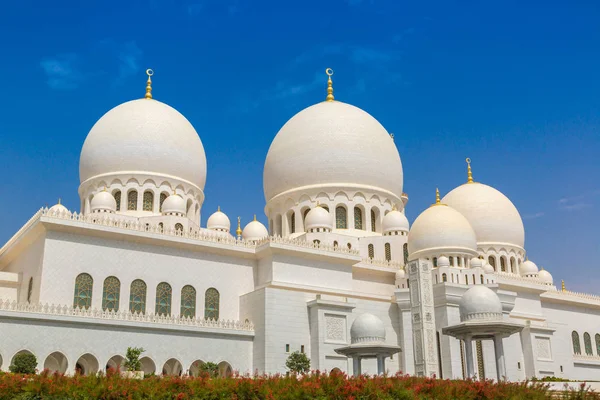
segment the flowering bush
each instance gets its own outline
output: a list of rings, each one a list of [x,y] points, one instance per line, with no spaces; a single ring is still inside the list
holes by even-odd
[[[9,399],[132,399],[241,399],[334,399],[339,400],[378,399],[382,400],[403,399],[434,399],[438,400],[453,399],[470,400],[489,399],[504,400],[509,399],[532,400],[552,398],[545,384],[526,382],[518,383],[464,380],[442,380],[399,375],[367,377],[348,377],[341,373],[324,374],[317,372],[308,375],[236,376],[232,378],[184,377],[152,377],[142,380],[130,380],[122,378],[119,373],[113,372],[96,376],[66,376],[44,372],[38,375],[0,374],[0,400]],[[582,397],[566,397],[585,399],[600,399],[596,394],[585,392]]]

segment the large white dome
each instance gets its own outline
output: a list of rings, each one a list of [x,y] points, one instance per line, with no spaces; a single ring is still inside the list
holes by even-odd
[[[266,158],[263,177],[264,193],[267,201],[286,192],[302,189],[324,189],[333,188],[361,190],[377,190],[401,198],[403,185],[403,172],[400,157],[392,139],[384,127],[374,118],[363,110],[348,104],[337,101],[326,101],[304,109],[289,120],[280,130],[271,145]]]
[[[476,233],[478,244],[506,244],[524,248],[524,226],[519,213],[514,205],[504,194],[490,186],[479,183],[466,183],[454,189],[443,198],[442,202],[457,210],[467,218]]]
[[[450,207],[443,204],[437,204],[430,207],[420,214],[413,223],[408,236],[408,249],[411,259],[423,256],[447,253],[464,253],[474,256],[477,254],[477,246],[475,232],[467,220],[462,214]]]
[[[89,132],[82,149],[80,160],[80,179],[82,183],[93,177],[116,175],[124,173],[155,175],[165,178],[173,177],[190,183],[203,190],[206,179],[206,158],[202,143],[194,128],[188,120],[174,108],[153,99],[139,99],[124,103],[112,109],[99,119]]]

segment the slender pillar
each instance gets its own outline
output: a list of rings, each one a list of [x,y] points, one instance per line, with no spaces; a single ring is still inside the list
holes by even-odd
[[[378,355],[377,358],[377,363],[378,375],[383,375],[385,372],[385,356],[383,355]]]
[[[473,353],[473,349],[471,337],[465,337],[464,341],[465,349],[465,353],[467,374],[467,378],[473,378],[474,374]]]
[[[504,353],[503,349],[503,345],[502,336],[498,335],[495,335],[493,341],[494,339],[494,344],[496,360],[497,377],[498,381],[504,380],[506,377],[506,370]]]
[[[359,356],[357,355],[356,354],[353,358],[353,374],[356,378],[357,377],[361,375],[361,360]]]

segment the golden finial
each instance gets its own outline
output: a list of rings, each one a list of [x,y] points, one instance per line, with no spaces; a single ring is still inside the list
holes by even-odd
[[[239,216],[238,215],[237,221],[237,225],[236,234],[237,236],[241,236],[242,234],[241,224],[241,220]]]
[[[439,189],[437,187],[436,189],[436,203],[437,205],[441,204]]]
[[[146,71],[147,77],[148,75],[146,90],[145,98],[148,99],[152,99],[152,88],[151,83],[152,85],[151,77],[154,73],[152,69],[147,69]]]
[[[253,221],[257,221],[256,214],[254,214]]]
[[[218,209],[217,211],[220,212],[221,211],[220,206],[219,204]]]
[[[561,280],[561,284],[562,292],[566,292],[566,288],[564,280]]]
[[[472,174],[471,164],[471,160],[470,158],[466,158],[466,161],[468,165],[468,179],[467,183],[474,183],[473,177]]]
[[[61,198],[58,198],[58,203],[60,206],[61,202]]]
[[[327,94],[326,101],[330,102],[334,101],[333,91],[332,82],[331,76],[332,76],[334,72],[331,68],[327,68],[325,72],[328,76],[328,80],[327,85],[328,85],[327,90]]]

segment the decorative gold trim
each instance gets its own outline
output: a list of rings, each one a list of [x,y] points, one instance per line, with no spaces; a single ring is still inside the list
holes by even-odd
[[[237,236],[241,236],[242,234],[241,223],[241,219],[238,215],[237,220],[237,225],[236,234]]]

